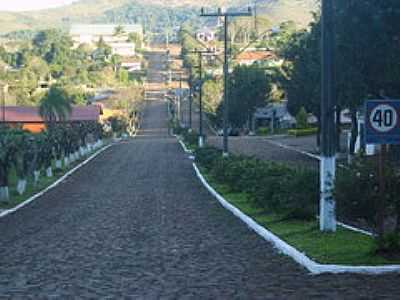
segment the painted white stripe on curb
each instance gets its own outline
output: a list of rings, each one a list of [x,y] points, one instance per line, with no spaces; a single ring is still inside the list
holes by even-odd
[[[284,149],[293,151],[304,155],[317,160],[321,160],[320,156],[314,154],[301,150],[299,150],[293,147],[289,146],[286,145],[281,143],[269,140],[266,139],[267,142],[273,145],[280,147]]]
[[[307,256],[285,242],[268,230],[260,225],[226,200],[209,185],[203,176],[195,163],[192,164],[197,176],[210,193],[219,201],[221,205],[243,221],[250,228],[266,240],[272,243],[279,251],[295,260],[298,263],[307,269],[313,274],[333,273],[337,274],[342,273],[354,273],[375,275],[393,272],[400,273],[400,265],[376,266],[354,266],[332,265],[319,264],[308,257]]]
[[[2,218],[10,214],[14,213],[20,209],[34,201],[45,194],[46,193],[60,184],[67,178],[79,169],[88,163],[100,154],[112,146],[114,145],[112,144],[111,144],[99,150],[84,161],[74,168],[69,171],[64,175],[52,184],[40,192],[31,197],[17,206],[13,208],[5,210],[0,213],[0,218]]]
[[[194,152],[188,149],[187,148],[186,146],[181,139],[178,139],[179,142],[183,149],[185,153],[190,154],[191,154],[193,153]]]

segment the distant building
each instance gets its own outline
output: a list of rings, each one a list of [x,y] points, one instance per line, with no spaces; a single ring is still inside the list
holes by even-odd
[[[249,66],[254,64],[255,63],[259,62],[272,61],[276,61],[277,59],[276,55],[273,52],[269,51],[246,51],[241,53],[235,58],[235,62],[240,65],[244,65]]]
[[[121,56],[126,57],[132,56],[135,55],[135,44],[133,43],[122,42],[120,43],[110,43],[109,45],[112,49],[112,54]]]
[[[82,44],[93,44],[98,42],[102,38],[107,43],[127,41],[130,33],[136,33],[143,37],[143,29],[142,25],[136,24],[77,24],[71,26],[70,35],[72,39],[75,43]],[[123,28],[119,34],[116,34],[116,29],[119,27]]]
[[[270,103],[265,107],[257,109],[254,115],[254,118],[256,123],[256,127],[263,127],[265,126],[270,127],[273,123],[275,128],[293,128],[296,124],[296,120],[289,112],[287,106],[287,101],[283,101],[279,103]]]
[[[135,55],[135,44],[128,41],[130,33],[135,33],[142,37],[143,37],[143,29],[142,25],[136,24],[78,24],[76,25],[72,25],[70,31],[70,35],[76,47],[82,44],[94,45],[101,39],[112,48],[113,54],[117,54],[121,56],[130,56]],[[117,31],[118,27],[122,29],[118,33]]]
[[[36,133],[43,131],[45,128],[45,122],[40,115],[38,107],[6,106],[4,115],[3,114],[3,109],[4,108],[0,107],[0,123],[6,122],[5,123],[11,126],[18,125],[22,125],[22,128],[31,132]],[[83,122],[100,121],[100,116],[102,113],[102,107],[98,105],[91,105],[87,106],[76,106],[72,108],[72,111],[68,118],[64,122],[72,123],[75,122]],[[3,120],[2,117],[5,116],[5,120]]]
[[[204,28],[196,32],[196,39],[203,42],[210,42],[215,40],[215,31],[210,28]]]

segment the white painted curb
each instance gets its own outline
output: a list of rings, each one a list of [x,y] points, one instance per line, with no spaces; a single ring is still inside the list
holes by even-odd
[[[210,193],[219,201],[222,206],[231,212],[245,223],[260,236],[274,245],[279,251],[295,260],[298,263],[307,269],[313,274],[334,273],[334,274],[345,273],[354,273],[374,275],[395,272],[400,274],[400,265],[376,266],[356,266],[330,265],[320,264],[314,261],[296,249],[285,242],[252,219],[227,201],[208,184],[195,163],[192,164],[197,176]]]
[[[179,142],[183,149],[185,153],[190,154],[194,153],[192,152],[194,151],[189,150],[181,139],[178,139]]]
[[[288,150],[296,152],[304,155],[313,159],[315,159],[319,161],[321,160],[320,156],[318,155],[313,154],[306,151],[300,150],[290,146],[288,146],[284,144],[270,140],[266,139],[267,142],[271,144],[282,148]]]
[[[52,189],[56,187],[61,184],[64,180],[74,173],[79,169],[88,163],[100,154],[112,146],[113,146],[113,144],[109,144],[111,145],[106,146],[95,153],[74,168],[69,171],[55,182],[40,192],[31,197],[27,200],[15,207],[1,212],[0,214],[0,218],[2,218],[15,212],[29,204],[37,199]]]

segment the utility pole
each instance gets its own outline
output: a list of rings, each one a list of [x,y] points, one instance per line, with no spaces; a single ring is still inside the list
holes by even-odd
[[[256,37],[258,37],[258,30],[257,15],[257,0],[255,0],[254,3],[254,26]]]
[[[182,101],[182,74],[180,74],[179,87],[179,118],[180,124],[184,122],[183,118]]]
[[[193,93],[192,95],[193,91],[192,86],[190,86],[189,93],[189,131],[191,134],[192,130],[192,107],[193,97]]]
[[[7,85],[3,85],[2,88],[2,121],[4,125],[6,121],[5,116],[6,97],[7,87]]]
[[[321,19],[322,23],[322,81],[321,108],[321,134],[322,132],[321,145],[320,178],[320,230],[327,232],[336,232],[336,207],[332,192],[333,190],[336,171],[336,162],[335,113],[336,97],[335,93],[334,70],[334,53],[335,43],[333,17],[334,13],[333,0],[322,0],[322,15]]]
[[[228,148],[228,134],[229,114],[228,91],[229,62],[228,47],[228,33],[229,17],[239,17],[252,16],[251,8],[249,7],[247,12],[223,12],[220,7],[216,13],[206,13],[203,7],[201,10],[201,17],[223,17],[224,21],[224,82],[224,106],[223,116],[224,114],[223,120],[223,156],[226,157],[229,155]]]
[[[196,53],[198,56],[199,65],[197,67],[199,70],[199,137],[198,144],[200,148],[204,147],[204,143],[203,124],[203,110],[202,97],[203,77],[203,64],[202,66],[203,55],[214,53],[209,49],[205,50],[201,50],[195,49],[194,51],[190,51],[190,53]]]
[[[192,130],[192,112],[193,94],[193,82],[192,69],[190,69],[189,72],[190,72],[189,77],[188,83],[189,85],[189,131],[191,134]]]

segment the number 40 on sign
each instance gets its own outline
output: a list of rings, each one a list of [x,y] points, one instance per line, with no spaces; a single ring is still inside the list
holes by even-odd
[[[400,100],[366,100],[365,139],[366,144],[400,144]]]

